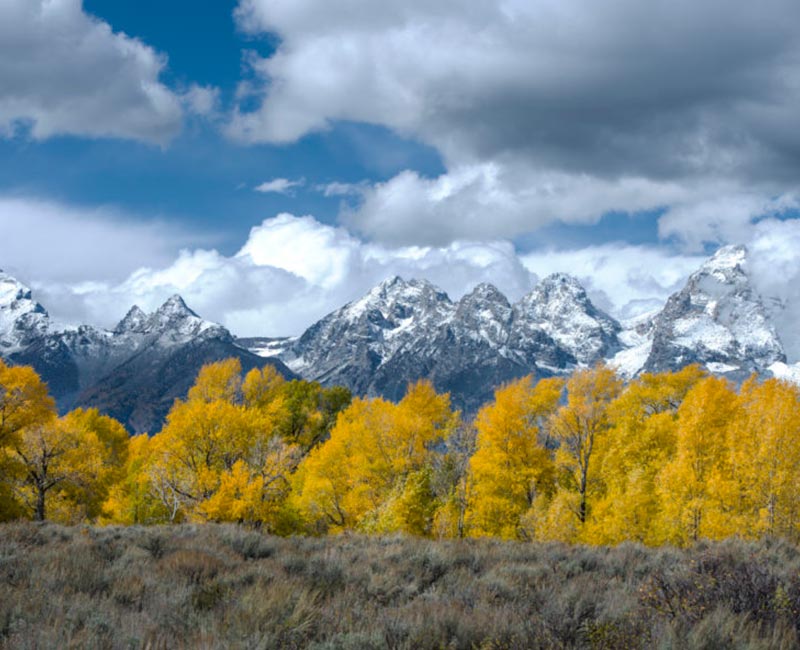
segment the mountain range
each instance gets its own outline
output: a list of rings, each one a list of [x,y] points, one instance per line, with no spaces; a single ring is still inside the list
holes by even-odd
[[[155,432],[160,428],[175,399],[185,396],[203,364],[231,357],[239,358],[245,371],[268,364],[275,366],[285,377],[295,378],[294,374],[279,359],[265,359],[241,347],[230,332],[222,326],[202,319],[188,307],[180,296],[173,296],[154,312],[148,315],[135,305],[112,331],[85,325],[60,329],[52,325],[48,312],[33,297],[30,289],[7,274],[0,272],[0,355],[10,363],[32,365],[47,383],[61,412],[77,406],[94,407],[122,421],[132,433]]]
[[[63,329],[54,327],[46,310],[32,298],[31,291],[11,276],[0,272],[0,356],[12,363],[33,365],[48,383],[62,410],[78,406],[93,406],[121,420],[132,432],[157,431],[175,398],[184,396],[202,364],[228,357],[239,357],[244,370],[270,363],[288,378],[300,377],[327,385],[342,384],[357,394],[401,398],[409,381],[428,377],[440,391],[450,391],[454,404],[470,414],[491,397],[494,388],[505,381],[529,374],[542,377],[566,374],[577,368],[606,360],[628,378],[643,372],[661,372],[698,362],[711,372],[739,381],[753,373],[800,381],[800,366],[788,365],[784,347],[770,316],[782,305],[758,294],[749,277],[747,251],[743,246],[722,247],[656,312],[621,323],[595,306],[577,279],[561,272],[545,277],[514,305],[494,286],[482,283],[456,302],[426,280],[389,278],[362,297],[329,314],[294,339],[237,338],[220,325],[201,319],[176,295],[150,315],[134,306],[112,331],[85,325]]]
[[[394,400],[402,396],[408,382],[421,377],[431,378],[438,390],[449,390],[457,406],[471,413],[492,396],[493,388],[504,381],[531,373],[538,377],[566,374],[579,367],[605,361],[617,367],[621,375],[631,378],[642,372],[663,372],[697,362],[711,372],[739,382],[753,373],[800,381],[800,366],[788,365],[784,347],[769,315],[782,306],[759,295],[750,279],[747,249],[742,246],[724,246],[689,277],[684,287],[669,298],[662,310],[621,323],[595,306],[577,279],[559,272],[544,278],[514,305],[494,285],[482,284],[456,302],[426,280],[387,279],[363,297],[324,317],[295,339],[243,339],[239,342],[258,355],[279,359],[300,376],[326,384],[345,384],[358,394],[382,395]]]

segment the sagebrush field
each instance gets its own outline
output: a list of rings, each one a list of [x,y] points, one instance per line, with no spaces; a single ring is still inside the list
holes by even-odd
[[[402,537],[339,536],[324,538],[278,538],[234,525],[102,528],[21,522],[0,526],[0,648],[290,648],[341,649],[662,648],[797,648],[800,629],[800,551],[783,541],[744,542],[734,539],[682,549],[624,544],[613,548],[476,540],[434,541]]]

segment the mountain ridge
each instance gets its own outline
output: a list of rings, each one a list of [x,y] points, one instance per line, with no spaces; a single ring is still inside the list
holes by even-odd
[[[201,364],[231,356],[239,358],[245,370],[270,362],[286,377],[300,377],[327,385],[342,384],[357,394],[400,399],[410,381],[429,378],[438,390],[450,392],[455,405],[470,414],[491,398],[495,386],[527,374],[543,377],[566,374],[601,361],[613,365],[628,379],[642,372],[660,372],[698,363],[714,374],[740,381],[752,373],[800,381],[800,364],[789,364],[784,346],[771,320],[772,299],[760,295],[751,282],[747,249],[742,246],[722,247],[688,278],[684,286],[669,297],[661,310],[621,323],[594,305],[582,284],[567,273],[548,274],[514,304],[493,284],[481,283],[455,301],[429,281],[391,276],[360,297],[321,318],[296,338],[237,338],[221,325],[202,319],[176,294],[150,314],[134,305],[111,331],[85,325],[57,330],[28,287],[0,271],[0,355],[13,363],[32,364],[50,385],[62,408],[94,405],[121,419],[133,431],[155,430],[176,398],[184,396]]]
[[[121,421],[134,433],[153,432],[159,429],[175,399],[184,398],[202,364],[232,357],[239,359],[245,371],[268,364],[272,365],[287,378],[297,377],[280,360],[261,357],[238,345],[233,335],[223,326],[203,319],[190,309],[179,295],[172,296],[150,315],[134,305],[111,331],[86,325],[58,329],[53,325],[45,308],[33,299],[31,289],[7,274],[0,272],[0,356],[13,364],[32,365],[48,385],[61,411],[77,407],[96,407]]]

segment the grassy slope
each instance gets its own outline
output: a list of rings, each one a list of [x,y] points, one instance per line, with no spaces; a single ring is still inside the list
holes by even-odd
[[[632,544],[610,549],[481,541],[435,542],[414,539],[347,536],[324,539],[276,539],[233,526],[186,526],[170,528],[73,528],[25,523],[0,526],[0,647],[7,648],[238,648],[487,648],[721,648],[796,648],[800,614],[800,551],[777,541],[751,544],[733,540],[683,551],[671,548],[649,549]]]

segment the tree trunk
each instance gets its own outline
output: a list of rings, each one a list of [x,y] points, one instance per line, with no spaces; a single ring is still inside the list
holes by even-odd
[[[43,488],[37,487],[37,498],[35,516],[35,520],[40,522],[45,521],[46,517],[46,503],[45,499],[46,495],[46,492]]]

